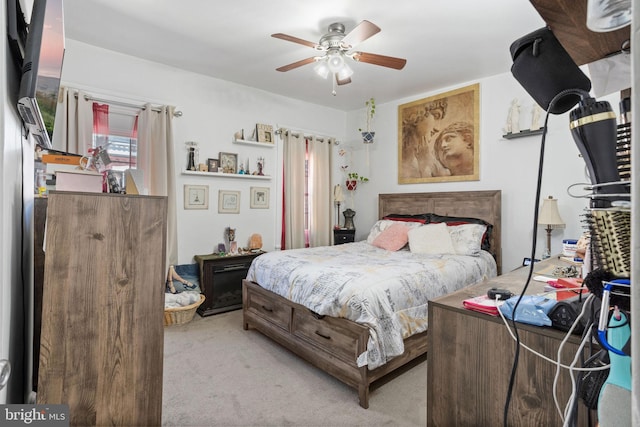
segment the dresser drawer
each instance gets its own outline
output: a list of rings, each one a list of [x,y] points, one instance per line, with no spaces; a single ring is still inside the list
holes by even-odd
[[[247,293],[246,298],[246,309],[252,313],[257,315],[266,320],[287,331],[290,331],[291,313],[292,307],[287,304],[282,304],[280,301],[274,300],[273,296],[266,293],[256,286],[246,288]]]
[[[336,327],[335,322],[329,324],[332,318],[322,317],[318,317],[308,309],[295,307],[294,311],[292,329],[293,334],[297,337],[310,342],[331,354],[351,364],[354,364],[358,356],[366,347],[366,342],[359,344],[359,340],[363,340],[366,335],[354,330]]]

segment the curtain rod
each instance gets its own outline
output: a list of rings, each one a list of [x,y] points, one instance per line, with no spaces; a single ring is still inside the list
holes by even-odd
[[[321,135],[305,135],[308,134],[314,134],[317,132],[309,130],[293,129],[288,129],[285,127],[279,127],[275,132],[275,134],[280,135],[285,131],[292,132],[292,135],[299,137],[301,133],[303,137],[310,137],[315,136],[318,141],[323,142],[326,140],[334,139],[334,144],[339,146],[340,142],[338,140],[332,137]],[[293,132],[298,132],[297,134]]]
[[[85,100],[90,101],[102,102],[106,103],[120,106],[144,110],[147,108],[143,105],[138,105],[121,101],[117,101],[106,99],[99,98],[85,94],[84,96]],[[182,111],[174,111],[173,115],[176,117],[180,117],[183,115]],[[151,110],[154,111],[159,112],[162,110],[158,107],[152,107]],[[77,91],[75,94],[76,98],[78,97]]]

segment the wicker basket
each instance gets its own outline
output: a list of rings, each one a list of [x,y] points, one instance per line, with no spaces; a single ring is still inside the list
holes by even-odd
[[[204,302],[205,298],[204,294],[200,294],[200,298],[199,301],[187,306],[171,308],[165,308],[164,313],[164,326],[176,325],[183,324],[190,322],[193,318],[195,314],[198,307]]]

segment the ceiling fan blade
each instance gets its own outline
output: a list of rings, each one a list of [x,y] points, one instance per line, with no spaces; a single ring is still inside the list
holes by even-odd
[[[278,71],[285,72],[302,66],[311,63],[315,61],[315,57],[311,57],[283,66],[282,66],[276,69]]]
[[[376,25],[367,20],[363,20],[342,39],[341,43],[345,48],[349,49],[369,38],[381,31],[381,29]]]
[[[340,80],[338,77],[337,73],[335,76],[335,77],[337,85],[345,85],[351,83],[351,79],[352,78],[348,77],[345,79]]]
[[[301,39],[296,37],[281,33],[276,33],[271,35],[272,37],[304,45],[316,49],[319,45],[316,43]]]
[[[363,52],[355,52],[353,55],[353,59],[358,61],[391,68],[395,69],[400,70],[404,67],[406,63],[406,59],[399,58],[375,54]]]

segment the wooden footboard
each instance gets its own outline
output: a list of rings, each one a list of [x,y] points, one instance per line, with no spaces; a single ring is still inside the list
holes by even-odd
[[[360,404],[364,409],[368,408],[369,390],[371,384],[385,375],[427,352],[426,332],[411,337],[405,340],[405,352],[384,365],[374,370],[369,370],[365,367],[357,367],[356,358],[366,350],[369,334],[367,327],[346,319],[327,316],[319,316],[303,306],[289,301],[282,297],[264,289],[252,282],[243,280],[243,329],[248,330],[251,326],[317,367],[348,385],[357,389]]]

